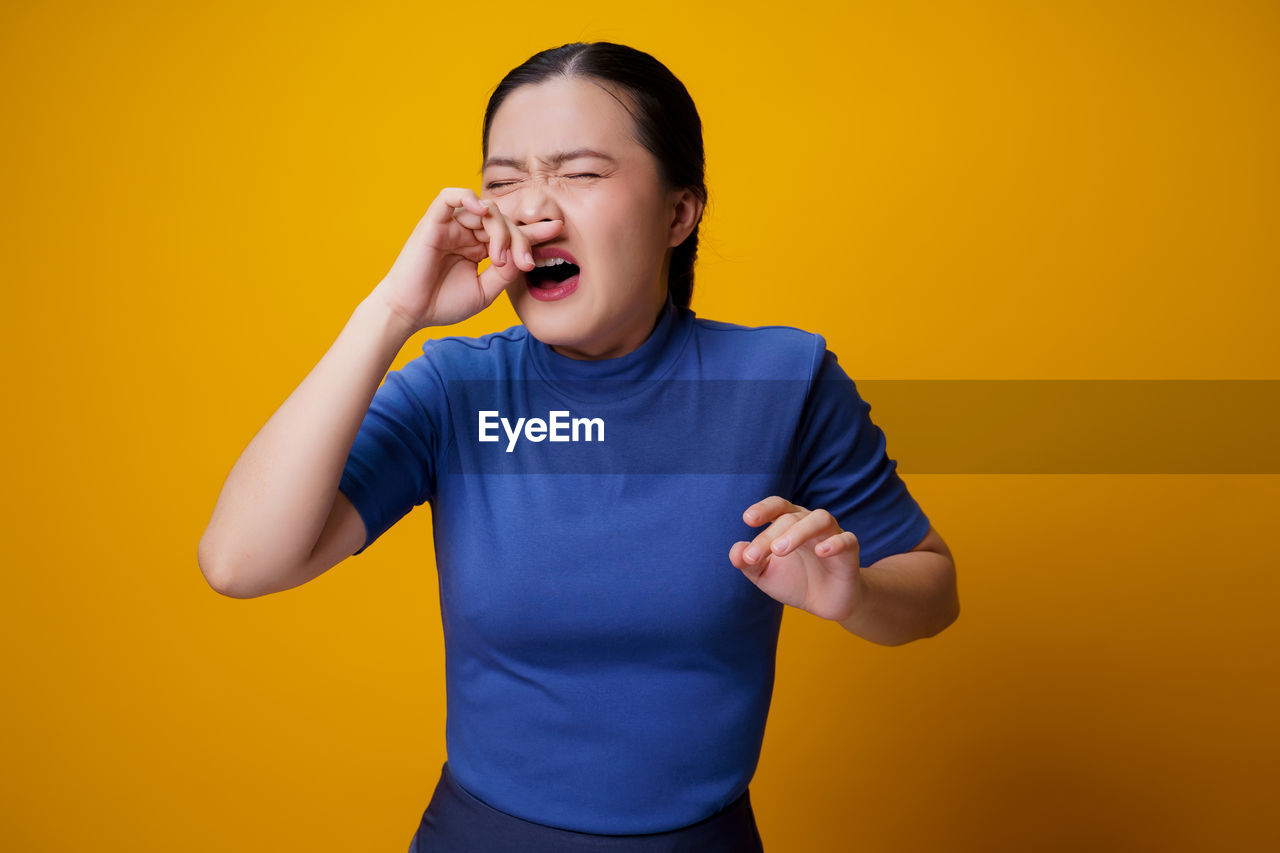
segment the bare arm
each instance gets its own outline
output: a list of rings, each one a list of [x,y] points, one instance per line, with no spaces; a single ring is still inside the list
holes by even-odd
[[[480,312],[525,271],[532,269],[531,244],[557,236],[564,222],[554,219],[518,226],[467,188],[445,188],[439,193],[413,231],[389,273],[357,307],[329,350],[251,441],[228,475],[197,549],[197,560],[207,581],[215,590],[234,598],[251,598],[296,587],[319,575],[358,550],[367,536],[363,520],[338,488],[346,462],[372,400],[398,351],[420,329],[451,325]],[[477,266],[485,257],[496,259],[482,274]]]
[[[375,296],[359,303],[330,349],[249,443],[226,479],[197,550],[197,560],[206,579],[219,593],[238,598],[254,597],[295,587],[317,576],[359,549],[365,538],[364,523],[338,488],[344,465],[375,392],[411,332],[408,321]]]
[[[729,560],[763,591],[780,601],[837,623],[851,633],[882,645],[900,645],[937,634],[958,619],[959,607],[955,565],[949,547],[932,525],[923,539],[908,552],[887,556],[868,566],[861,566],[860,546],[854,533],[843,530],[827,509],[809,510],[775,494],[753,504],[743,514],[743,521],[752,526],[773,522],[750,542],[738,541],[730,549]]]
[[[931,527],[924,540],[908,552],[889,556],[859,570],[863,588],[857,599],[857,606],[851,616],[839,623],[849,632],[881,645],[899,645],[936,635],[957,620],[960,608],[954,560],[949,548],[935,529]]]

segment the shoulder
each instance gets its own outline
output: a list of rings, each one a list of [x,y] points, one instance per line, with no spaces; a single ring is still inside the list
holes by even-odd
[[[793,326],[776,324],[751,326],[699,317],[695,317],[694,321],[699,333],[711,338],[719,338],[727,342],[742,342],[751,345],[805,345],[822,336],[816,333]]]
[[[438,394],[452,380],[485,380],[502,378],[511,372],[510,365],[517,361],[527,333],[524,326],[520,325],[477,337],[449,336],[428,339],[423,343],[421,354],[388,373],[382,387],[390,384],[411,390],[418,399],[424,400]]]
[[[520,348],[528,336],[527,328],[522,325],[515,325],[503,330],[476,337],[458,336],[447,336],[429,339],[423,343],[423,352],[433,358],[450,359],[484,358],[486,354],[490,355]]]
[[[529,333],[524,325],[515,325],[503,330],[474,337],[462,336],[447,336],[430,339],[424,342],[420,359],[430,364],[442,377],[481,378],[491,376],[500,365],[509,364],[516,360],[524,347]]]
[[[749,364],[768,367],[768,372],[793,377],[797,375],[811,375],[817,370],[827,350],[826,340],[821,334],[793,326],[779,324],[752,326],[696,317],[695,327],[700,349]]]

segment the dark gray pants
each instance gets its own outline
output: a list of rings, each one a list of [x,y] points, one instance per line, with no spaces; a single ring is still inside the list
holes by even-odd
[[[747,791],[725,809],[697,823],[672,831],[640,835],[595,835],[559,829],[527,821],[493,808],[462,788],[450,772],[446,760],[439,780],[409,848],[410,853],[595,853],[764,853]]]

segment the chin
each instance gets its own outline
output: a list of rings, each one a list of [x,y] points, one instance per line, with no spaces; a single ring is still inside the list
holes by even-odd
[[[518,304],[513,305],[517,315],[533,337],[548,345],[557,346],[576,347],[587,342],[588,338],[584,333],[586,324],[583,312],[575,310],[567,310],[569,305],[552,303],[541,303],[528,296]]]
[[[530,335],[548,346],[563,347],[578,350],[589,343],[589,338],[583,334],[583,327],[579,324],[566,324],[554,321],[546,322],[533,321],[524,323]]]

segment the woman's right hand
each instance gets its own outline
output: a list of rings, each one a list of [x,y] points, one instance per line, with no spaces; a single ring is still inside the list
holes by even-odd
[[[480,200],[472,189],[447,187],[440,192],[414,230],[388,273],[370,295],[382,299],[391,310],[405,319],[407,337],[426,327],[451,325],[471,317],[492,303],[500,292],[535,265],[528,257],[533,245],[555,237],[563,227],[563,220],[550,220],[517,226],[504,216],[494,202]],[[478,273],[478,263],[487,257],[493,261],[483,273]]]

